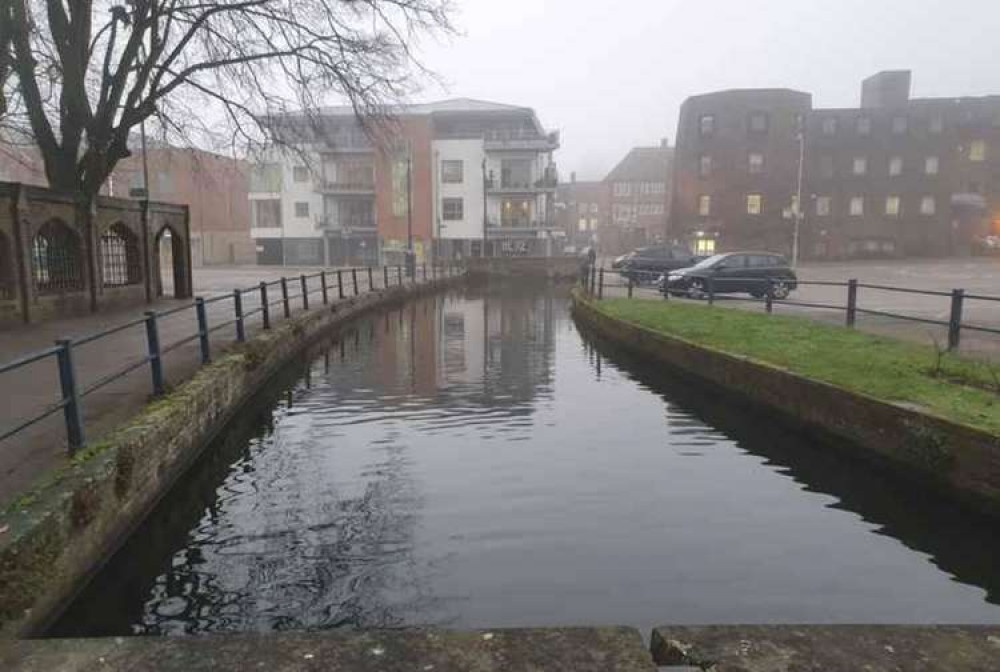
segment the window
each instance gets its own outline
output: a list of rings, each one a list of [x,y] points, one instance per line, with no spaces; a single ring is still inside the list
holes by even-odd
[[[889,176],[898,176],[902,174],[903,160],[901,157],[891,157],[889,164]]]
[[[42,226],[32,240],[31,251],[32,276],[39,294],[47,294],[84,289],[83,273],[83,263],[79,238],[73,230],[59,220],[52,220]]]
[[[697,238],[695,246],[695,254],[707,256],[714,254],[716,249],[716,242],[714,238]]]
[[[938,157],[934,156],[930,156],[925,158],[925,174],[932,175],[938,174],[939,168],[939,161]]]
[[[934,116],[936,117],[932,117],[929,123],[929,132],[932,134],[940,134],[943,130],[943,118],[939,116]]]
[[[443,183],[454,184],[459,184],[463,182],[463,160],[443,160],[441,164],[441,178]]]
[[[852,170],[854,175],[865,175],[867,172],[867,157],[855,157],[853,160],[853,165]]]
[[[823,179],[832,179],[834,176],[834,161],[832,156],[828,155],[820,156],[820,174]]]
[[[711,195],[700,195],[698,201],[698,214],[701,216],[709,216],[711,213]]]
[[[757,153],[750,153],[748,157],[748,169],[751,174],[759,174],[763,172],[764,168],[764,158],[763,154]]]
[[[975,162],[981,162],[985,161],[986,155],[986,143],[982,140],[974,140],[969,147],[969,160]]]
[[[710,175],[712,171],[712,157],[709,155],[701,155],[699,161],[699,176],[706,177]]]
[[[251,201],[253,216],[253,226],[256,228],[278,228],[282,226],[281,205],[280,199],[255,199]]]
[[[303,183],[309,181],[309,172],[307,167],[303,166],[293,166],[293,181],[297,183]]]
[[[835,135],[837,130],[837,119],[833,117],[827,117],[822,120],[822,134],[830,136]]]
[[[762,134],[767,132],[768,128],[768,117],[766,113],[760,112],[755,112],[750,115],[749,122],[749,132],[756,134]]]
[[[250,192],[261,192],[274,193],[282,191],[282,170],[279,164],[272,163],[270,164],[259,164],[254,166],[251,172],[250,183]]]
[[[892,118],[891,126],[892,134],[899,135],[906,133],[908,129],[908,119],[904,116],[896,116]]]
[[[934,215],[936,211],[936,199],[932,196],[925,196],[921,199],[920,212],[924,215]]]
[[[464,219],[464,203],[462,198],[444,198],[442,202],[442,218],[446,221],[457,221]]]
[[[762,211],[762,194],[748,194],[746,200],[746,208],[747,214],[754,215],[760,215]]]
[[[614,188],[615,196],[619,196],[626,197],[630,195],[631,191],[631,183],[625,182],[616,182]]]
[[[858,118],[856,124],[856,128],[857,134],[865,136],[870,135],[871,131],[871,117],[863,116]]]
[[[849,212],[851,216],[863,216],[864,212],[864,198],[860,196],[854,196],[850,200]]]
[[[715,116],[709,114],[707,115],[702,115],[699,120],[699,131],[702,136],[710,136],[714,134],[715,130]]]
[[[305,218],[309,217],[310,211],[309,202],[294,202],[294,212],[296,218]]]
[[[102,234],[100,243],[102,278],[104,287],[116,287],[142,283],[141,258],[138,238],[128,227],[121,223],[116,223]]]
[[[831,213],[832,198],[828,196],[821,196],[816,199],[816,216],[829,216]]]
[[[885,214],[889,216],[898,216],[900,213],[900,196],[888,196],[886,200]]]
[[[532,186],[532,161],[528,159],[503,159],[501,162],[501,186],[504,188],[524,188]]]

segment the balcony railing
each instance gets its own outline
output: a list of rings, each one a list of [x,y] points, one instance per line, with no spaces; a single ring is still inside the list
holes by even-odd
[[[374,218],[351,218],[337,219],[325,217],[317,220],[316,225],[316,230],[331,231],[337,231],[345,233],[358,232],[375,232],[376,226]]]
[[[375,189],[375,185],[373,181],[321,181],[318,185],[318,190],[324,193],[339,194],[374,194]]]
[[[487,181],[487,190],[496,193],[533,193],[553,191],[558,187],[558,181],[554,178],[549,177],[539,179],[534,181],[520,180],[501,180],[498,185],[496,181]]]

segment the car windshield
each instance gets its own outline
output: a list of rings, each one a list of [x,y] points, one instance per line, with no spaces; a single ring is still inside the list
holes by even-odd
[[[701,269],[713,267],[714,266],[721,261],[726,258],[726,255],[721,254],[717,254],[710,257],[701,261],[692,267]]]

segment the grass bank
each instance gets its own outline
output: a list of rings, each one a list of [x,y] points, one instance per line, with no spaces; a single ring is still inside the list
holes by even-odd
[[[1000,361],[991,364],[950,355],[939,356],[933,347],[913,344],[819,323],[803,318],[758,314],[720,307],[655,300],[608,299],[595,304],[598,309],[609,316],[704,346],[747,358],[881,400],[909,406],[930,414],[1000,436]]]

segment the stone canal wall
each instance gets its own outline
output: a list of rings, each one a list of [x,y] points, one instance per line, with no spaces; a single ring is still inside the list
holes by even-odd
[[[471,281],[496,280],[537,280],[541,279],[552,280],[578,280],[583,262],[580,258],[573,256],[561,257],[494,257],[484,258],[472,257],[465,261]]]
[[[605,339],[699,379],[721,387],[752,403],[780,413],[799,425],[846,441],[858,455],[873,459],[913,478],[922,485],[931,487],[989,514],[1000,516],[1000,437],[923,413],[914,409],[878,400],[825,383],[809,379],[757,361],[727,353],[610,317],[599,309],[599,303],[574,290],[574,315],[578,321]]]
[[[27,636],[41,632],[142,519],[240,407],[278,370],[317,339],[367,311],[463,280],[461,276],[451,279],[372,292],[281,323],[202,368],[192,379],[147,407],[137,417],[101,442],[76,454],[71,465],[0,514],[0,637]]]

